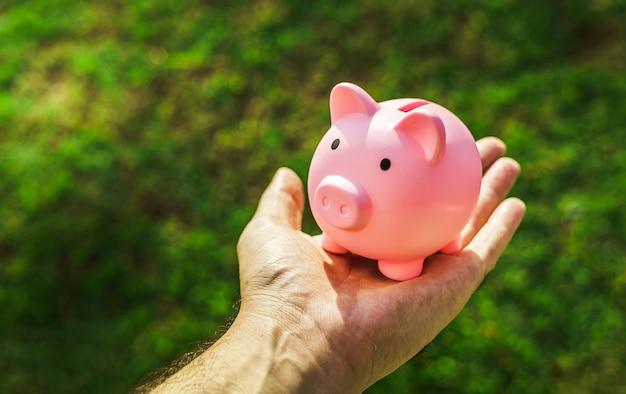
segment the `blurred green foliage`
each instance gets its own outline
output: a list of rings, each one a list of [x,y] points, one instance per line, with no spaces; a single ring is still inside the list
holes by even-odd
[[[497,135],[507,142],[510,154],[521,162],[524,172],[513,193],[528,202],[528,216],[501,262],[461,315],[421,354],[367,392],[472,393],[603,393],[626,392],[626,211],[626,24],[625,0],[583,1],[459,0],[304,2],[281,0],[83,2],[68,0],[0,1],[0,376],[0,393],[128,392],[150,373],[222,330],[237,303],[238,286],[235,244],[266,184],[277,166],[291,166],[304,178],[315,145],[328,126],[327,93],[339,81],[357,82],[379,100],[409,96],[429,98],[456,111],[478,137]],[[318,231],[308,215],[304,227],[309,232]]]

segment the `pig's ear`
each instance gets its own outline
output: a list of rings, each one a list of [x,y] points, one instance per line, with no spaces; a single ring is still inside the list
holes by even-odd
[[[330,96],[330,113],[332,123],[348,115],[355,113],[363,114],[367,116],[371,116],[376,112],[378,105],[374,99],[364,90],[358,86],[353,84],[344,82],[337,85],[332,89]]]
[[[407,114],[395,127],[397,131],[409,134],[420,143],[424,150],[427,159],[431,164],[435,164],[444,155],[446,137],[445,128],[443,123],[439,116],[427,110],[419,110]]]

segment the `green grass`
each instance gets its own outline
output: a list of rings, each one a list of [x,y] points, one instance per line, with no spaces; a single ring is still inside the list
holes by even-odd
[[[235,244],[275,168],[290,165],[306,180],[309,159],[328,124],[328,92],[338,81],[354,81],[380,100],[401,97],[422,97],[444,104],[464,119],[477,138],[493,134],[507,141],[510,154],[522,164],[523,174],[513,193],[528,202],[528,215],[499,265],[460,316],[423,353],[367,392],[474,393],[597,393],[626,391],[625,313],[626,309],[626,105],[626,3],[622,1],[397,1],[392,4],[364,1],[302,3],[286,0],[203,2],[199,1],[83,2],[64,0],[3,1],[0,5],[0,339],[0,393],[126,392],[141,382],[144,377],[223,329],[238,300]],[[304,229],[316,233],[315,224],[307,214]]]

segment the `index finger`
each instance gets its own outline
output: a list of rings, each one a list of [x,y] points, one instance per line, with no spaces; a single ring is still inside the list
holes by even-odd
[[[496,137],[490,136],[481,139],[476,142],[477,147],[481,160],[483,171],[484,173],[496,160],[504,155],[506,151],[506,146],[503,141]]]

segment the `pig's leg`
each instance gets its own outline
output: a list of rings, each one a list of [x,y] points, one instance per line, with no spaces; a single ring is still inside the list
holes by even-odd
[[[383,275],[391,279],[398,281],[402,281],[412,279],[418,277],[422,271],[424,259],[415,260],[404,262],[378,260],[378,268]]]
[[[461,240],[461,236],[460,234],[448,244],[441,249],[440,252],[446,254],[454,254],[458,253],[461,249],[462,244]]]
[[[340,245],[335,242],[331,239],[324,233],[322,233],[321,238],[321,245],[323,249],[329,252],[336,254],[343,254],[348,252],[348,249],[347,249]]]

